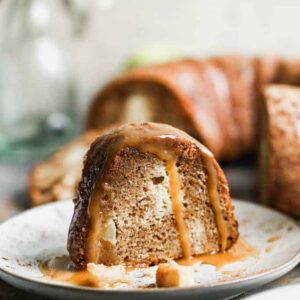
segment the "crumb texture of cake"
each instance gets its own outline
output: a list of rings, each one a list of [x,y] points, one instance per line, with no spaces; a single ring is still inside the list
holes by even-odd
[[[169,124],[186,132],[194,137],[210,149],[217,159],[228,160],[234,160],[257,150],[259,132],[261,127],[259,118],[261,105],[261,92],[264,84],[291,84],[300,85],[300,61],[295,59],[285,59],[280,57],[270,56],[248,57],[236,54],[196,59],[183,59],[167,63],[132,70],[122,74],[108,83],[96,96],[92,102],[87,118],[87,128],[104,128],[113,123],[145,122],[149,121]]]
[[[79,137],[73,140],[59,149],[50,157],[46,160],[36,165],[30,172],[28,187],[30,200],[32,205],[35,206],[54,201],[65,199],[71,199],[75,197],[76,191],[81,175],[84,156],[88,150],[91,143],[95,139],[104,131],[100,130],[89,130]]]
[[[158,267],[156,273],[156,285],[161,288],[164,287],[187,287],[195,285],[193,271],[190,267],[182,266],[178,265],[175,261],[169,261],[171,262],[160,264]]]
[[[230,248],[238,238],[237,222],[235,219],[226,180],[220,167],[209,150],[187,134],[169,125],[153,123],[136,123],[124,125],[102,136],[93,142],[86,156],[73,216],[69,231],[68,250],[71,258],[77,267],[84,268],[89,263],[109,265],[125,264],[132,266],[148,266],[172,259],[176,259],[213,252],[224,251]]]
[[[263,122],[263,127],[261,139],[260,156],[261,182],[261,201],[282,211],[295,216],[300,216],[300,142],[300,88],[284,85],[269,85],[264,90],[264,106],[262,118]]]

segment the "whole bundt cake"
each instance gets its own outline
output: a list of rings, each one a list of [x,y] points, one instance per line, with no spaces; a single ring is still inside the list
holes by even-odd
[[[300,84],[300,63],[296,60],[288,60],[275,57],[262,57],[250,58],[237,55],[227,55],[200,60],[188,59],[142,68],[127,72],[108,83],[98,94],[93,101],[88,114],[87,123],[87,128],[102,128],[113,123],[122,123],[139,121],[150,121],[170,124],[187,132],[200,141],[212,151],[216,158],[224,160],[234,160],[247,153],[253,153],[257,145],[257,139],[259,128],[259,113],[261,98],[261,89],[264,84],[275,83]]]
[[[264,89],[263,114],[262,119],[263,123],[261,137],[261,152],[260,154],[261,178],[260,182],[261,186],[261,201],[266,204],[295,216],[300,216],[300,88],[284,85],[270,85]]]
[[[88,118],[88,128],[101,128],[115,122],[122,123],[148,121],[166,123],[177,127],[194,136],[200,134],[207,147],[217,155],[222,151],[224,141],[218,118],[218,110],[214,89],[213,91],[211,80],[203,72],[208,68],[214,68],[209,63],[188,59],[177,63],[151,67],[145,69],[133,71],[125,75],[118,78],[107,86],[96,101],[92,104]]]
[[[68,248],[71,258],[77,267],[84,267],[90,262],[112,265],[121,263],[134,266],[146,266],[172,259],[176,259],[200,254],[228,250],[238,238],[237,222],[235,219],[226,180],[220,167],[209,150],[187,134],[168,125],[153,123],[136,123],[124,125],[100,137],[93,142],[86,156],[73,216],[69,231]]]

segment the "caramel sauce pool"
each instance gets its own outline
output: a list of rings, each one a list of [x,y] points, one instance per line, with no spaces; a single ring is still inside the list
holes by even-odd
[[[72,267],[72,263],[68,255],[57,257],[51,258],[40,263],[39,267],[41,271],[45,278],[53,280],[67,283],[79,286],[93,287],[97,287],[97,283],[95,278],[86,270],[79,270],[81,271],[76,270]]]
[[[51,280],[63,282],[79,286],[93,287],[98,288],[97,279],[93,275],[86,270],[82,270],[78,271],[73,268],[70,258],[67,256],[60,256],[51,258],[40,263],[39,267],[44,277]],[[258,255],[258,251],[256,249],[240,238],[232,248],[226,252],[222,252],[214,254],[206,254],[187,258],[183,258],[176,261],[179,265],[191,266],[196,263],[209,264],[215,266],[218,270],[224,265],[244,260],[251,256],[254,257]],[[134,267],[128,267],[126,271],[133,271]]]

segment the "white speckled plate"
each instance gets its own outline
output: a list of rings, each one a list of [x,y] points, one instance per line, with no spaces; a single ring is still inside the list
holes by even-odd
[[[300,260],[300,229],[292,219],[272,210],[250,203],[236,200],[234,201],[236,213],[240,226],[240,234],[243,239],[258,250],[259,254],[241,261],[226,265],[218,270],[213,265],[197,265],[193,267],[194,275],[197,283],[194,287],[186,288],[159,289],[155,288],[149,289],[97,289],[74,286],[49,280],[43,277],[38,267],[38,261],[54,256],[66,254],[66,241],[68,228],[73,210],[73,205],[71,201],[50,204],[29,210],[7,221],[0,226],[0,277],[14,286],[46,295],[68,299],[82,299],[87,297],[91,299],[120,299],[128,297],[133,300],[138,299],[168,298],[177,299],[198,299],[202,297],[206,299],[218,299],[233,296],[271,281],[285,274],[298,264]],[[154,278],[148,276],[145,280],[149,283],[154,282]],[[148,273],[155,274],[155,266]]]

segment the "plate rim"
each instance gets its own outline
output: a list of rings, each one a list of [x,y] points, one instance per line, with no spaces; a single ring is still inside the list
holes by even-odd
[[[259,297],[261,296],[265,297],[265,295],[270,296],[267,294],[271,293],[272,294],[271,296],[279,290],[284,290],[292,288],[293,290],[296,286],[300,291],[300,284],[298,283],[292,283],[290,284],[277,286],[269,289],[268,290],[258,291],[257,293],[251,294],[246,296],[244,300],[255,300],[259,295]]]
[[[143,289],[135,288],[117,289],[109,288],[105,289],[79,286],[53,281],[44,281],[38,278],[33,278],[18,274],[12,271],[5,270],[0,264],[0,279],[10,284],[10,281],[3,279],[9,277],[15,278],[21,281],[37,284],[53,288],[56,287],[74,291],[93,292],[107,294],[148,294],[180,292],[193,292],[199,290],[209,291],[210,289],[219,288],[225,288],[229,286],[255,281],[256,279],[270,277],[277,274],[285,274],[285,270],[288,272],[300,262],[300,244],[299,246],[299,250],[293,257],[286,262],[270,270],[263,271],[257,274],[241,278],[209,285],[201,286],[182,287],[166,288],[151,288]],[[299,229],[299,226],[294,219],[287,215],[265,206],[258,203],[248,201],[235,198],[232,198],[232,202],[235,207],[237,203],[244,205],[251,205],[277,214],[287,219]],[[15,220],[16,219],[21,217],[25,214],[30,213],[35,210],[44,209],[49,206],[63,206],[69,204],[68,200],[50,203],[40,206],[31,208],[0,223],[0,229],[4,225]]]

